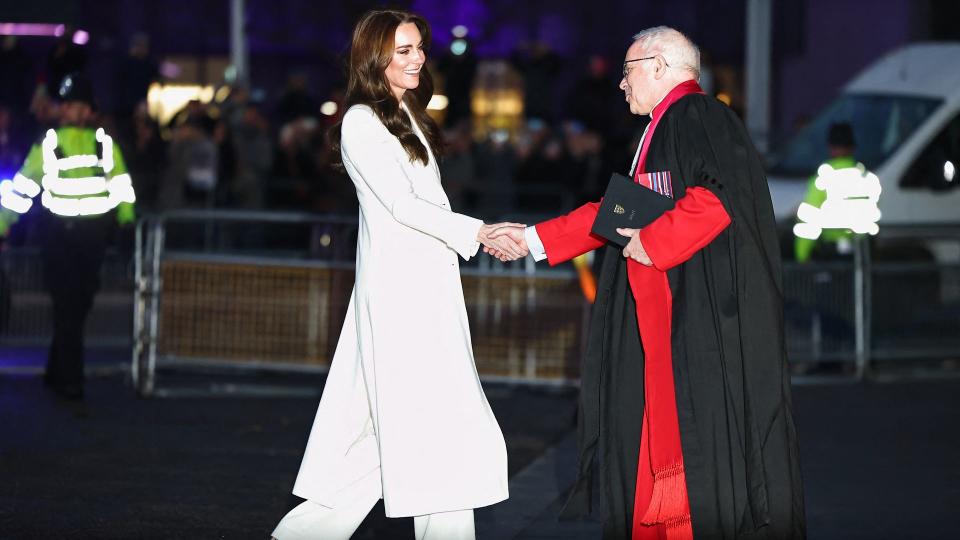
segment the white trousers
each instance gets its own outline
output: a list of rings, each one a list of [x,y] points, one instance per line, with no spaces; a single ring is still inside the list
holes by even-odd
[[[293,509],[281,521],[271,535],[277,540],[348,540],[383,494],[379,467],[342,491],[336,507],[332,508],[307,500]],[[415,540],[475,540],[474,516],[472,508],[458,511],[437,513],[414,517]]]

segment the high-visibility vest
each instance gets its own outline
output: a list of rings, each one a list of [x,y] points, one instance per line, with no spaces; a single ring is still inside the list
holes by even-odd
[[[22,167],[13,179],[0,181],[0,205],[18,215],[28,211],[39,194],[42,206],[56,215],[67,217],[100,215],[117,208],[119,221],[133,220],[133,204],[136,199],[131,179],[119,148],[102,128],[96,129],[69,126],[48,130],[41,142],[33,145]]]
[[[822,230],[816,239],[812,239],[797,235],[794,242],[795,259],[799,262],[805,262],[810,259],[818,242],[826,244],[835,244],[839,246],[848,245],[854,236],[853,232],[847,229],[826,228]],[[827,199],[827,193],[815,185],[819,174],[814,174],[808,179],[807,191],[803,202],[816,208],[820,208]],[[835,170],[857,168],[859,164],[852,156],[838,156],[827,160],[824,164]]]

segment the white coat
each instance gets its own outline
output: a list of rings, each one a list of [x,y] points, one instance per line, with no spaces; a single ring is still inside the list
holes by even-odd
[[[338,492],[358,479],[358,473],[380,474],[387,517],[411,516],[481,507],[507,499],[507,460],[504,438],[482,390],[475,366],[457,255],[468,259],[478,252],[477,234],[483,222],[451,211],[432,152],[429,164],[411,163],[401,144],[366,105],[349,108],[340,129],[343,163],[356,188],[360,207],[355,284],[342,330],[294,489],[294,494],[336,508]],[[410,116],[418,138],[430,149],[414,118]]]

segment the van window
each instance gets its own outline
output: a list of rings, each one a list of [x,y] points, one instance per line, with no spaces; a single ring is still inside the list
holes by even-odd
[[[901,145],[905,142],[942,103],[940,99],[889,95],[863,94],[843,94],[815,119],[786,144],[775,158],[769,174],[783,176],[808,176],[814,174],[818,166],[827,159],[827,134],[831,123],[848,122],[852,126],[856,143],[855,158],[869,169],[876,169]]]
[[[948,123],[926,147],[908,169],[901,180],[900,185],[906,188],[930,189],[940,191],[954,188],[960,180],[956,170],[960,165],[960,114]]]

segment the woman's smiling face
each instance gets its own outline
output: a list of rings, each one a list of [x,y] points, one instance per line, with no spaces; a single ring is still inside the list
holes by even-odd
[[[414,23],[403,23],[397,27],[395,35],[395,45],[392,59],[385,71],[385,75],[392,91],[399,101],[402,97],[405,91],[417,88],[420,82],[420,71],[426,60],[421,33]]]

